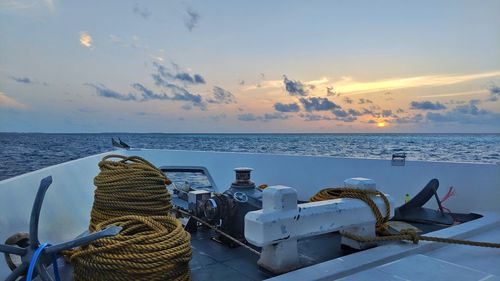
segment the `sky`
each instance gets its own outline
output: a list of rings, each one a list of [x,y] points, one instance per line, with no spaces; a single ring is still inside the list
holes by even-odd
[[[71,132],[254,133],[361,133],[500,133],[500,0],[404,1],[281,1],[123,1],[1,0],[0,5],[0,132]]]

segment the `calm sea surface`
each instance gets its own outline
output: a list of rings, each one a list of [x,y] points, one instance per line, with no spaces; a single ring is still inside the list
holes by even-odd
[[[500,134],[128,134],[124,133],[106,134],[50,134],[28,133],[0,133],[0,180],[52,165],[94,154],[112,150],[111,137],[119,137],[133,147],[144,148],[159,148],[189,150],[241,152],[270,153],[301,155],[316,155],[384,159],[390,159],[394,152],[407,152],[407,160],[450,161],[480,163],[500,163]]]

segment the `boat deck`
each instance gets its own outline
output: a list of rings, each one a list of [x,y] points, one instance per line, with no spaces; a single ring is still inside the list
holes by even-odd
[[[421,241],[416,245],[408,242],[392,243],[325,262],[268,279],[274,281],[317,280],[426,280],[432,281],[451,280],[479,280],[500,281],[500,258],[499,249],[493,248],[486,248],[452,244],[452,245],[426,241]],[[498,243],[500,235],[500,213],[496,212],[483,213],[481,218],[451,227],[433,231],[428,235],[438,237]]]
[[[257,265],[258,256],[242,247],[231,248],[214,241],[209,238],[214,236],[213,231],[198,231],[192,235],[191,243],[193,250],[193,256],[190,265],[193,280],[262,280],[275,276]],[[303,267],[319,263],[339,257],[350,253],[349,249],[341,249],[340,244],[340,235],[337,233],[329,233],[300,241],[298,242],[299,254],[301,265]]]
[[[413,280],[431,281],[450,280],[463,280],[500,281],[500,256],[499,249],[474,247],[458,245],[450,245],[422,254],[416,254],[363,271],[354,274],[340,279],[344,281],[359,280],[386,280],[390,281]],[[487,242],[498,241],[500,234],[500,229],[497,228],[489,231],[469,238],[470,240]]]
[[[271,278],[275,275],[258,266],[257,261],[259,257],[253,253],[242,247],[230,248],[211,239],[216,234],[211,230],[201,229],[193,234],[192,232],[191,245],[193,252],[192,260],[190,262],[191,275],[193,280],[226,280],[255,281]],[[341,249],[340,244],[340,235],[337,233],[329,233],[301,241],[298,244],[300,256],[301,268],[336,258],[350,253],[349,249]],[[63,280],[73,280],[72,272],[74,268],[62,259],[58,259],[58,263],[60,272]],[[49,274],[53,277],[52,267],[50,266]]]
[[[41,214],[39,234],[42,240],[54,243],[70,240],[88,227],[89,216],[94,198],[93,179],[99,172],[97,163],[106,155],[112,154],[133,155],[143,157],[157,166],[202,166],[208,169],[220,193],[234,180],[233,167],[247,166],[254,168],[254,182],[289,186],[296,189],[300,199],[306,200],[319,189],[340,184],[346,178],[361,176],[374,179],[379,189],[395,198],[394,206],[402,205],[406,194],[416,195],[430,178],[438,178],[442,187],[453,186],[458,194],[446,202],[446,207],[455,212],[466,213],[475,212],[485,216],[470,222],[443,229],[430,229],[433,236],[494,242],[500,242],[500,187],[500,165],[410,161],[403,166],[393,166],[386,160],[235,153],[158,150],[121,150],[96,155],[49,167],[6,180],[0,181],[0,192],[9,196],[0,196],[0,210],[4,212],[0,219],[0,243],[14,233],[29,230],[30,210],[41,179],[50,175],[55,179],[46,196]],[[218,279],[291,281],[298,280],[332,280],[346,278],[377,280],[425,279],[431,271],[436,271],[431,280],[499,280],[500,260],[498,249],[486,249],[421,241],[417,246],[411,243],[394,243],[347,255],[339,247],[335,234],[327,234],[299,242],[299,250],[304,267],[294,271],[276,276],[263,270],[256,264],[258,256],[240,247],[231,249],[206,239],[211,232],[193,234],[193,258],[190,264],[194,280]],[[0,265],[0,280],[4,280],[10,271],[3,261]],[[72,270],[69,266],[63,268],[63,280],[71,280]],[[434,202],[430,202],[426,208],[438,208]],[[409,273],[405,274],[396,271],[406,267]],[[376,278],[377,274],[392,278]]]
[[[304,240],[299,242],[300,259],[303,266],[313,265],[297,271],[282,275],[274,276],[257,265],[258,256],[241,247],[229,248],[209,239],[214,235],[212,231],[198,231],[192,235],[193,256],[190,264],[192,280],[237,280],[244,281],[269,279],[274,280],[340,280],[344,281],[365,280],[381,280],[396,281],[407,280],[438,281],[457,280],[500,281],[500,256],[497,249],[455,245],[447,245],[437,248],[431,245],[436,243],[422,242],[423,246],[408,244],[404,245],[390,244],[371,250],[394,250],[398,258],[392,259],[388,256],[378,255],[378,261],[388,260],[384,262],[377,262],[378,266],[367,266],[369,258],[372,254],[368,251],[349,256],[339,257],[348,254],[348,250],[340,248],[340,238],[337,232],[318,236],[313,239]],[[491,242],[498,242],[500,235],[499,220],[488,230],[466,238],[469,240]],[[72,273],[72,266],[59,259],[59,264],[62,280],[73,280]],[[351,259],[356,262],[357,268],[349,269]],[[418,248],[432,246],[429,251],[419,251]]]

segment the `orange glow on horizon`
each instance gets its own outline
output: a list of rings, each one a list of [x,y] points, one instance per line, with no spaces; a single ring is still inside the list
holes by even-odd
[[[387,125],[383,120],[382,122],[378,122],[376,125],[378,128],[382,128],[387,126]]]

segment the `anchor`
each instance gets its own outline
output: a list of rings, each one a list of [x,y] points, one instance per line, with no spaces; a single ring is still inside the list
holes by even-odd
[[[67,250],[88,244],[98,239],[115,235],[119,233],[122,228],[118,226],[110,226],[100,231],[84,235],[73,240],[53,245],[45,243],[40,243],[38,235],[38,229],[40,212],[45,195],[52,182],[52,177],[48,176],[41,180],[33,205],[30,218],[29,233],[18,233],[13,235],[6,240],[5,244],[0,244],[0,252],[4,253],[7,263],[12,271],[10,275],[4,280],[9,281],[15,281],[21,276],[27,276],[26,280],[29,281],[32,277],[39,276],[42,281],[53,281],[47,268],[52,262],[54,265],[54,275],[56,280],[60,278],[57,269],[57,258],[62,251]],[[16,255],[21,257],[21,264],[17,265],[12,261],[11,255]]]

